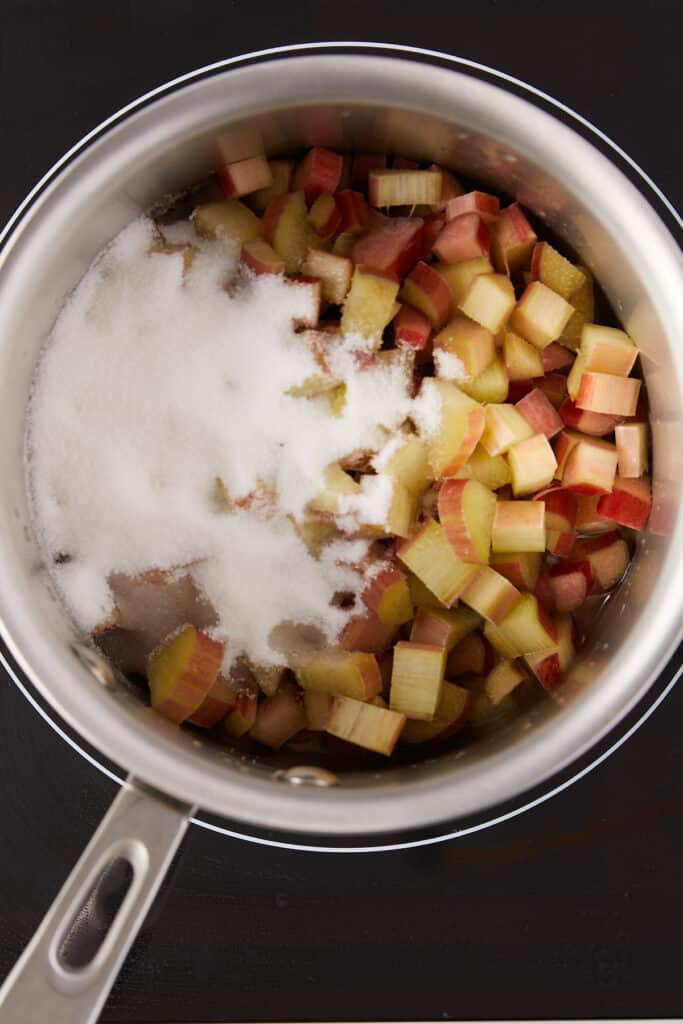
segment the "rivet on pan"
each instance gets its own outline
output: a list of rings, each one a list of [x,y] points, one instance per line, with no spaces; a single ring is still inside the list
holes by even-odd
[[[90,673],[99,683],[108,688],[112,688],[116,686],[116,678],[113,669],[106,659],[88,644],[80,642],[75,642],[72,646],[72,650]]]
[[[295,766],[288,769],[275,771],[273,777],[297,786],[306,786],[327,787],[339,784],[339,780],[336,775],[322,768],[314,766]]]

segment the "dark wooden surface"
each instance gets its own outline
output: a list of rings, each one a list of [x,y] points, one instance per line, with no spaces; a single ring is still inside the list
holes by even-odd
[[[258,848],[193,828],[108,1002],[104,1022],[415,1019],[681,1016],[682,1012],[683,886],[680,864],[683,847],[683,692],[679,687],[632,740],[596,771],[548,804],[491,831],[420,851],[364,856],[311,855]],[[145,90],[183,71],[233,53],[288,42],[337,38],[395,41],[435,47],[498,66],[554,94],[597,123],[639,161],[679,207],[683,204],[681,180],[679,3],[657,3],[628,11],[623,4],[503,2],[406,4],[361,2],[263,5],[242,0],[92,3],[6,0],[0,7],[0,216],[3,220],[56,157],[105,116]],[[114,794],[114,785],[66,746],[4,677],[0,683],[0,977],[9,970]]]

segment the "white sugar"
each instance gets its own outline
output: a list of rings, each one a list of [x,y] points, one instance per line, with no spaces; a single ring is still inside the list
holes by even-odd
[[[163,230],[169,243],[191,243],[197,251],[188,270],[181,254],[148,253],[155,240],[153,224],[144,217],[127,227],[93,265],[63,309],[38,368],[30,412],[29,467],[36,519],[48,558],[65,552],[72,560],[55,566],[56,581],[81,628],[90,630],[113,610],[106,579],[113,570],[133,575],[148,569],[192,564],[192,575],[218,613],[217,632],[236,654],[243,650],[266,664],[278,659],[267,638],[282,621],[310,623],[332,642],[349,614],[330,603],[337,591],[359,591],[359,575],[350,568],[367,554],[368,541],[339,541],[315,561],[303,545],[288,516],[304,518],[306,505],[321,489],[325,467],[354,451],[378,451],[412,412],[407,377],[398,366],[379,363],[361,371],[351,351],[360,347],[358,339],[345,338],[329,369],[346,388],[342,413],[333,416],[326,398],[297,398],[287,392],[320,371],[309,347],[293,329],[292,319],[306,313],[307,293],[276,276],[245,277],[236,273],[239,247],[229,240],[201,241],[188,224]],[[263,488],[277,496],[277,514],[266,515],[251,509],[218,512],[212,495],[218,477],[234,501]],[[365,523],[387,513],[390,494],[380,480],[365,484],[356,506],[343,510]],[[423,422],[439,414],[422,399],[418,404]]]
[[[441,396],[434,378],[424,378],[421,383],[420,390],[413,402],[410,415],[418,429],[421,436],[428,439],[436,435],[441,421]]]
[[[466,383],[471,377],[461,359],[453,353],[435,347],[433,356],[436,372],[438,377],[459,383]]]

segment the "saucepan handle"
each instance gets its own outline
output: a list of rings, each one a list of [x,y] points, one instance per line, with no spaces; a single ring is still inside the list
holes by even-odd
[[[93,1024],[154,899],[187,827],[191,809],[131,779],[120,790],[98,829],[61,890],[36,933],[0,989],[0,1020],[5,1024]]]

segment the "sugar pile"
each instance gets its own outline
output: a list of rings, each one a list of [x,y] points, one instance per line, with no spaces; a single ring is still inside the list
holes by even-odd
[[[54,566],[55,581],[79,626],[88,632],[113,612],[113,601],[106,579],[113,571],[134,575],[149,569],[186,565],[218,613],[217,636],[226,640],[231,657],[243,650],[265,665],[279,661],[267,640],[273,628],[285,620],[315,624],[331,643],[350,614],[331,604],[334,593],[359,590],[359,576],[350,568],[366,551],[368,542],[338,540],[317,561],[307,551],[289,517],[303,518],[306,504],[321,490],[326,466],[354,450],[379,450],[412,409],[405,374],[396,366],[377,366],[360,373],[348,349],[361,343],[352,338],[333,370],[346,386],[342,414],[332,417],[326,399],[305,399],[287,393],[320,371],[310,350],[293,330],[292,319],[305,312],[306,291],[272,275],[248,279],[239,287],[225,288],[235,275],[239,248],[229,240],[200,241],[187,225],[175,229],[173,241],[191,240],[197,251],[188,269],[181,254],[149,253],[156,239],[153,223],[144,217],[129,225],[97,259],[62,310],[37,369],[29,416],[28,467],[36,521],[49,562],[66,553]],[[217,477],[234,500],[266,488],[277,495],[277,509],[262,514],[247,508],[218,511],[213,496]],[[389,500],[380,487],[367,487],[367,500],[374,511]],[[362,496],[344,510],[356,513]]]

